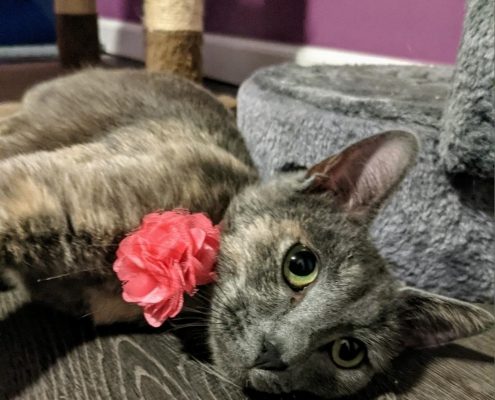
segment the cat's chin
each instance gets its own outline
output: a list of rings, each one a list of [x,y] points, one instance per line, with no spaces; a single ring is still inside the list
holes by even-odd
[[[248,387],[257,391],[276,394],[287,393],[293,391],[292,385],[290,384],[291,382],[287,373],[280,373],[269,371],[262,370],[258,369],[251,369],[248,373],[247,381]]]

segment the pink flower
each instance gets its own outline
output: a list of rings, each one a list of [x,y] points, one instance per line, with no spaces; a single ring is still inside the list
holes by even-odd
[[[123,283],[123,298],[126,302],[135,303],[143,307],[146,320],[151,326],[158,327],[168,318],[176,316],[182,309],[184,292],[194,296],[197,286],[210,283],[215,279],[214,268],[219,247],[220,231],[205,215],[199,213],[191,214],[185,210],[174,210],[168,212],[147,214],[144,218],[141,225],[138,229],[121,241],[113,268],[119,278]]]

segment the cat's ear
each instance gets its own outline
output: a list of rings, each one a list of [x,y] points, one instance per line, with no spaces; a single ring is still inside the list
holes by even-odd
[[[414,162],[418,151],[418,142],[414,134],[401,131],[388,131],[365,139],[355,143],[342,151],[328,158],[308,169],[305,192],[316,193],[326,192],[334,196],[338,206],[346,212],[359,219],[371,219],[389,195],[398,185]]]
[[[408,287],[404,287],[399,290],[397,301],[398,315],[405,347],[429,347],[441,345],[458,339],[478,334],[494,326],[495,319],[492,314],[479,307],[466,302],[426,292],[421,290]]]

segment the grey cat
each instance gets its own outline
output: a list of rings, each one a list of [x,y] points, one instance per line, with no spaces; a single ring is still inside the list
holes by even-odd
[[[211,94],[195,85],[172,76],[134,71],[90,70],[36,86],[25,95],[21,112],[0,122],[0,268],[14,275],[28,288],[33,298],[77,315],[91,315],[96,324],[138,320],[142,310],[121,300],[121,286],[111,268],[119,241],[137,226],[144,215],[155,210],[181,207],[207,213],[215,223],[222,223],[222,241],[210,311],[209,343],[214,363],[230,380],[268,393],[303,391],[329,398],[352,394],[366,386],[374,375],[387,370],[392,360],[406,348],[434,346],[484,331],[495,323],[491,314],[470,304],[406,287],[394,279],[368,237],[368,227],[384,201],[389,197],[414,162],[418,147],[414,134],[397,131],[385,132],[359,142],[308,169],[285,173],[262,185],[231,114]]]

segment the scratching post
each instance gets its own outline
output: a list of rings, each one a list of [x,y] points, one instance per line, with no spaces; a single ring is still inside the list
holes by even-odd
[[[67,68],[79,68],[83,66],[98,63],[100,58],[97,21],[96,0],[55,0],[56,25],[57,35],[57,43],[59,51],[60,63]]]
[[[201,53],[203,22],[203,0],[145,0],[144,7],[146,34],[146,68],[151,71],[166,71],[174,73],[195,81],[201,81]]]

